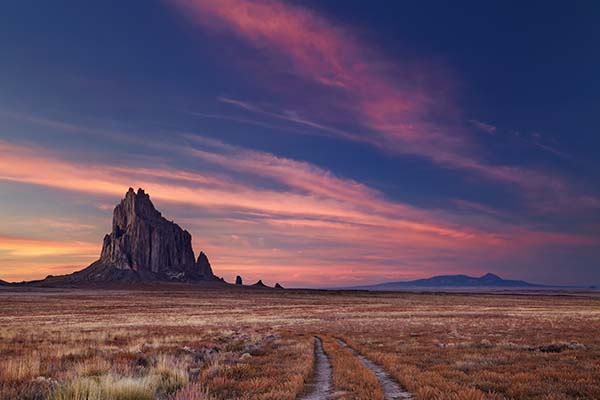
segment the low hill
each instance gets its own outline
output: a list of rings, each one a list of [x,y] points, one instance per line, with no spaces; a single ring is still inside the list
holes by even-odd
[[[542,288],[547,286],[535,284],[520,280],[508,280],[491,273],[488,273],[480,277],[473,277],[466,275],[444,275],[431,277],[431,278],[408,281],[389,282],[371,285],[352,287],[352,289],[357,289],[379,291],[388,291],[401,290],[409,288]]]

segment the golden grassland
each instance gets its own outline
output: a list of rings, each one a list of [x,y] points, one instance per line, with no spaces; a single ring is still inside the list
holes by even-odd
[[[336,398],[343,399],[355,399],[357,398],[379,400],[384,400],[384,393],[375,374],[368,369],[355,357],[338,343],[334,338],[325,336],[323,340],[324,351],[330,359],[332,365],[333,385],[336,393],[339,394]]]
[[[332,385],[337,399],[384,399],[377,377],[334,339],[340,338],[378,364],[399,381],[417,399],[600,399],[600,298],[586,295],[427,294],[347,292],[192,289],[173,285],[167,289],[139,290],[0,290],[0,400],[19,399],[80,400],[109,399],[121,400],[294,399],[301,394],[314,369],[313,337],[319,335],[332,365]]]

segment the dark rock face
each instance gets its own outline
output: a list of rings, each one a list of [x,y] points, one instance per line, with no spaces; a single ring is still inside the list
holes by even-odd
[[[113,216],[113,228],[111,233],[105,236],[100,261],[119,269],[138,271],[142,269],[155,273],[168,273],[170,268],[174,266],[194,264],[194,255],[191,244],[191,235],[176,224],[163,218],[160,212],[155,209],[148,195],[140,188],[136,194],[130,187],[124,200],[115,208]]]
[[[196,264],[198,268],[198,272],[199,274],[207,279],[212,278],[214,277],[212,269],[209,261],[205,253],[201,251],[200,253]]]
[[[284,289],[284,287],[278,283],[275,284],[275,289]]]
[[[100,258],[85,269],[66,276],[50,277],[44,281],[73,283],[84,282],[110,282],[123,283],[141,281],[175,281],[182,282],[205,281],[219,281],[214,275],[207,256],[201,252],[196,262],[191,243],[191,235],[173,222],[166,219],[154,207],[148,195],[140,188],[136,193],[131,187],[125,197],[116,207],[113,214],[112,232],[105,236]]]
[[[242,277],[238,275],[239,276],[236,276],[235,284],[238,285],[243,285]]]

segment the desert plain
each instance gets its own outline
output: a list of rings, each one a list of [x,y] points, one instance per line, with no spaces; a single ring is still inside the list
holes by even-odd
[[[208,285],[165,285],[134,290],[118,289],[4,289],[0,291],[0,400],[19,399],[88,400],[97,399],[139,400],[260,399],[389,399],[381,380],[362,358],[379,367],[404,391],[399,398],[432,399],[600,399],[600,297],[593,293],[377,293],[357,291],[283,290],[240,288],[215,288]]]

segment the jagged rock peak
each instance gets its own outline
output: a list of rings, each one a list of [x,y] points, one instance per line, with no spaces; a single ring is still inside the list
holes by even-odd
[[[235,284],[238,285],[243,285],[243,281],[241,276],[237,275],[239,276],[236,276]]]
[[[209,261],[208,258],[205,253],[201,251],[198,257],[197,262],[198,272],[199,270],[200,275],[207,277],[214,277],[213,272]]]
[[[191,266],[195,264],[194,255],[191,244],[191,235],[176,224],[163,218],[160,212],[155,209],[148,195],[140,188],[136,194],[131,187],[121,202],[115,207],[113,215],[113,228],[111,233],[105,236],[100,260],[107,265],[111,265],[119,269],[130,269],[136,271],[144,270],[156,273],[166,272],[173,266]]]
[[[137,193],[130,187],[124,198],[115,209],[114,216],[124,217],[125,221],[127,221],[136,217],[147,218],[161,218],[162,216],[160,212],[156,210],[150,199],[150,196],[141,188],[138,189]]]

